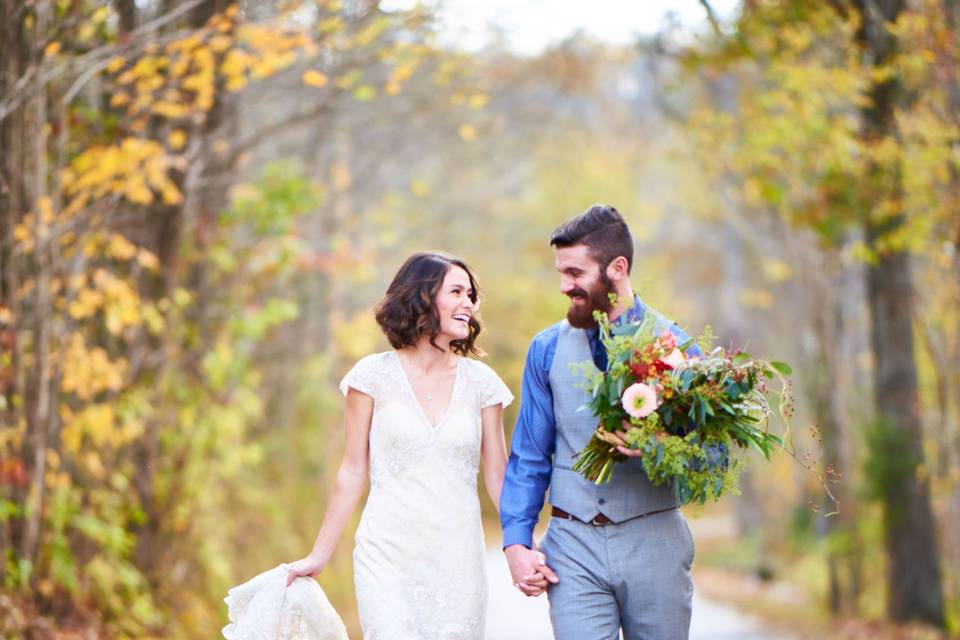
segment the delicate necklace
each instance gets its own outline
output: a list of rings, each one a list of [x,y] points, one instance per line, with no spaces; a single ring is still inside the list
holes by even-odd
[[[425,398],[427,401],[431,401],[434,399],[433,398],[432,394],[428,394],[430,393],[426,394],[425,393]],[[397,357],[399,358],[399,353]],[[401,363],[402,365],[402,361],[401,359]],[[411,366],[411,368],[415,368],[413,367]]]

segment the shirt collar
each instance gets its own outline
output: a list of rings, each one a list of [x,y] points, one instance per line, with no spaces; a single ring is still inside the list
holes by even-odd
[[[646,309],[646,305],[638,295],[634,294],[634,305],[626,311],[613,322],[613,324],[623,324],[625,321],[630,322],[642,322],[645,316]]]

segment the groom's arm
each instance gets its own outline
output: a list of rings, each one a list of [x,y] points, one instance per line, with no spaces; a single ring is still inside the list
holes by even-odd
[[[512,438],[510,455],[501,495],[500,508],[501,523],[504,535],[503,548],[516,544],[533,548],[533,531],[544,502],[545,493],[550,481],[555,443],[555,427],[552,396],[549,381],[549,371],[556,346],[558,332],[555,326],[534,337],[528,352],[522,380],[520,411]]]

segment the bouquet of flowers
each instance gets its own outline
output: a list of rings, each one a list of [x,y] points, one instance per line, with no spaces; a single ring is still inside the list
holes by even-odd
[[[719,347],[711,350],[709,328],[699,341],[707,355],[690,359],[683,353],[694,341],[679,345],[672,332],[655,333],[655,320],[650,316],[642,323],[625,323],[612,329],[605,314],[597,313],[600,337],[608,353],[608,371],[599,371],[585,362],[586,389],[592,398],[585,404],[600,421],[590,442],[576,456],[573,468],[598,485],[610,481],[616,464],[628,458],[617,450],[618,445],[640,450],[644,468],[653,485],[672,485],[681,504],[717,499],[726,492],[736,492],[742,456],[735,455],[748,448],[756,449],[768,459],[772,451],[784,445],[784,439],[768,431],[773,410],[767,396],[777,396],[776,409],[786,426],[791,409],[789,366],[782,362],[758,360],[743,352],[729,352]],[[767,385],[775,381],[775,390]]]

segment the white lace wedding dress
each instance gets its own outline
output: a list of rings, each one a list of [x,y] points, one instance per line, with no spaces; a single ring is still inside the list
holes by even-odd
[[[370,432],[370,492],[357,530],[354,557],[355,587],[364,640],[482,640],[484,632],[487,585],[477,482],[481,440],[480,408],[497,404],[509,405],[514,396],[487,364],[460,357],[449,406],[438,424],[432,425],[418,402],[395,350],[363,357],[344,378],[339,387],[345,395],[350,387],[374,397],[374,410]]]

